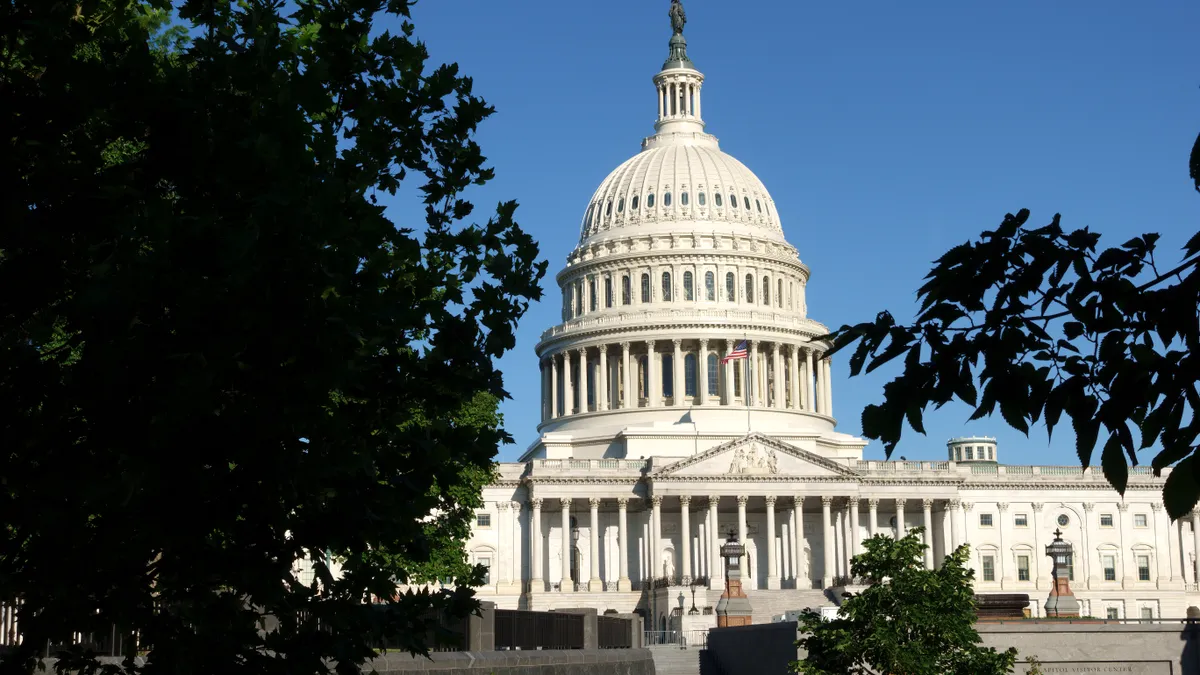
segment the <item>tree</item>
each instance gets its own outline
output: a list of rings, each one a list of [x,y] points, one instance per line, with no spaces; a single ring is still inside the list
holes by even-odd
[[[431,66],[409,20],[408,0],[81,0],[0,2],[0,117],[4,156],[0,168],[0,339],[0,506],[0,598],[22,597],[23,646],[0,661],[7,672],[29,671],[46,645],[76,633],[136,632],[150,659],[132,672],[243,673],[355,671],[379,635],[401,636],[400,648],[423,651],[431,611],[463,615],[478,606],[467,589],[478,571],[467,565],[461,542],[505,434],[495,406],[506,394],[494,360],[513,346],[515,324],[539,293],[545,268],[535,243],[514,221],[515,202],[502,203],[486,222],[475,223],[464,191],[494,175],[472,135],[492,110],[454,65]],[[424,204],[424,222],[392,222],[378,199],[388,194],[412,195]],[[448,575],[462,582],[457,589],[394,596],[396,585]],[[312,553],[317,579],[305,586],[291,573],[294,560]],[[98,668],[78,649],[63,652],[60,667]],[[325,564],[326,553],[344,566],[336,579]],[[279,619],[277,630],[259,631],[265,614]],[[369,596],[389,599],[381,609],[363,604]],[[377,23],[390,15],[398,33]]]
[[[851,576],[873,580],[866,589],[845,599],[835,619],[825,621],[817,611],[805,610],[798,621],[803,635],[796,644],[806,649],[808,657],[793,664],[796,672],[806,675],[999,675],[1011,673],[1018,652],[1011,648],[1003,652],[979,646],[979,637],[974,628],[976,614],[972,583],[974,572],[966,566],[970,551],[964,544],[946,558],[939,570],[924,569],[923,528],[915,528],[899,540],[879,534],[863,542],[865,551],[851,560]]]
[[[1030,212],[1023,209],[977,240],[955,247],[939,258],[918,292],[920,310],[913,324],[899,325],[888,311],[880,312],[873,321],[842,327],[829,336],[835,352],[858,342],[850,361],[851,376],[871,371],[903,355],[903,372],[884,387],[884,403],[866,407],[862,417],[863,434],[883,441],[889,457],[901,437],[904,422],[923,434],[923,411],[957,400],[974,407],[973,420],[999,412],[1009,425],[1025,433],[1041,419],[1051,435],[1064,414],[1072,421],[1079,460],[1086,466],[1102,438],[1101,465],[1108,480],[1123,495],[1127,483],[1129,463],[1138,464],[1137,452],[1161,444],[1151,463],[1156,474],[1175,464],[1164,485],[1164,502],[1172,519],[1187,513],[1200,499],[1200,442],[1200,327],[1196,318],[1200,290],[1200,231],[1183,244],[1183,258],[1177,265],[1161,265],[1156,257],[1159,235],[1151,232],[1098,252],[1099,234],[1085,228],[1067,231],[1057,213],[1045,227],[1027,228]],[[1200,137],[1190,156],[1190,176],[1200,192]]]

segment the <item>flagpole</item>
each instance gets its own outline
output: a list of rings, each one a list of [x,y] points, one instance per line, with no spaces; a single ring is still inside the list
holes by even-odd
[[[746,404],[747,410],[747,434],[751,434],[751,412],[750,407],[752,399],[752,382],[750,378],[750,358],[747,344],[747,348],[745,360],[746,365],[745,370],[745,379],[747,386],[746,390],[747,396]],[[744,337],[743,344],[747,343],[745,332]]]

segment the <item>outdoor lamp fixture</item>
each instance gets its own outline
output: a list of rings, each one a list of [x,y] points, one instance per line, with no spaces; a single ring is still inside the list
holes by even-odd
[[[695,601],[696,588],[698,584],[694,581],[689,585],[691,586],[692,600],[692,605],[688,613],[690,615],[697,615],[700,613],[696,606]]]
[[[571,535],[573,541],[577,543],[580,538],[580,531],[577,526],[572,528]]]
[[[1067,575],[1067,570],[1070,565],[1072,556],[1072,548],[1070,544],[1062,540],[1060,528],[1054,532],[1055,538],[1051,543],[1046,546],[1046,555],[1050,557],[1053,563],[1052,570],[1052,575],[1056,578],[1065,578]]]
[[[1069,581],[1069,572],[1072,561],[1072,546],[1067,542],[1063,541],[1061,530],[1056,530],[1054,539],[1045,549],[1046,555],[1052,559],[1052,570],[1053,586],[1045,605],[1046,616],[1065,617],[1079,617],[1079,604],[1071,591]]]
[[[728,535],[726,543],[720,548],[721,555],[725,560],[726,569],[738,569],[740,559],[744,553],[744,547],[738,541],[738,537],[736,532],[731,530]]]

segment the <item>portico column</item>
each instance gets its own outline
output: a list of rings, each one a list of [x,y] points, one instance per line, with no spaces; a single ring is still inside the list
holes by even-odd
[[[850,549],[850,553],[849,557],[852,558],[858,554],[861,541],[861,537],[859,509],[859,503],[860,499],[857,495],[850,498],[850,515],[849,519],[850,529],[850,538],[849,543]]]
[[[804,389],[806,396],[806,401],[805,410],[812,412],[817,412],[817,404],[815,396],[815,385],[814,380],[816,376],[813,366],[813,350],[805,348],[805,359]]]
[[[720,550],[720,539],[721,535],[719,531],[718,512],[720,495],[709,495],[708,503],[710,526],[709,549],[708,553],[709,561],[709,589],[716,590],[723,588],[724,567],[721,561]]]
[[[906,500],[902,498],[895,499],[896,510],[897,526],[896,538],[898,539],[904,537],[907,533],[905,509]]]
[[[822,358],[823,391],[825,403],[824,414],[832,417],[833,413],[832,406],[831,366],[831,361],[829,357]]]
[[[958,549],[961,544],[960,539],[958,517],[958,513],[961,503],[959,499],[952,499],[949,501],[950,521],[950,550],[947,554],[952,553]],[[1035,553],[1040,549],[1037,548],[1036,537],[1038,527],[1033,527],[1035,538]]]
[[[743,495],[737,497],[738,513],[738,530],[739,540],[745,551],[745,543],[747,539],[746,508],[748,497]],[[748,557],[744,552],[742,565],[748,564]],[[743,566],[742,569],[749,569]]]
[[[656,407],[661,404],[659,395],[661,387],[661,378],[658,374],[658,362],[654,340],[646,340],[647,356],[647,377],[648,381],[646,391],[648,407]]]
[[[1170,572],[1169,535],[1161,526],[1166,521],[1162,516],[1162,503],[1151,503],[1151,527],[1156,554],[1153,558],[1155,562],[1156,571],[1155,580],[1156,588],[1161,589],[1169,587]]]
[[[801,576],[804,545],[804,537],[802,496],[796,495],[793,499],[791,520],[793,531],[792,543],[793,575],[796,588],[809,588],[811,584],[811,577],[807,579],[807,583]]]
[[[506,559],[506,553],[511,553],[506,545],[511,539],[509,516],[510,501],[505,500],[497,502],[498,516],[496,525],[498,539],[496,569],[498,573],[493,582],[498,588],[508,586],[511,580],[509,573],[510,569]]]
[[[767,588],[773,590],[781,588],[778,569],[778,559],[777,548],[775,544],[776,531],[775,526],[775,510],[776,498],[773,494],[765,497],[767,521],[767,534],[766,539],[768,554]]]
[[[587,398],[589,390],[589,379],[587,349],[583,347],[578,348],[579,356],[579,362],[580,366],[579,371],[579,411],[582,413],[589,412],[589,406]]]
[[[622,361],[621,365],[622,371],[623,395],[621,399],[621,409],[628,409],[636,406],[636,397],[632,388],[631,382],[630,353],[630,343],[626,341],[621,343],[622,355]]]
[[[933,500],[925,497],[922,501],[924,529],[924,542],[926,546],[924,554],[925,568],[931,570],[933,569],[933,529],[932,512]]]
[[[1192,570],[1193,577],[1193,583],[1200,584],[1200,575],[1196,574],[1197,569],[1200,569],[1200,511],[1193,511],[1191,515],[1193,530],[1194,550],[1194,554]]]
[[[832,496],[821,496],[822,507],[823,543],[823,565],[822,588],[828,588],[832,585],[834,565],[834,536],[831,511]]]
[[[681,530],[681,567],[679,571],[682,585],[688,585],[692,577],[691,562],[691,539],[690,516],[690,495],[680,495]]]
[[[550,376],[547,360],[543,358],[539,358],[541,394],[541,414],[540,418],[543,423],[550,419],[551,415],[550,406],[550,398],[549,394],[550,388],[549,382]]]
[[[869,520],[868,525],[869,534],[873,537],[878,533],[878,510],[879,498],[868,498],[868,516]]]
[[[591,577],[588,584],[588,590],[592,592],[598,592],[603,590],[603,583],[600,577],[599,523],[598,511],[601,499],[592,496],[589,500],[590,514],[590,522],[589,541]]]
[[[651,497],[652,510],[651,521],[651,544],[652,548],[651,553],[651,579],[657,579],[663,572],[661,561],[661,510],[662,496],[656,495]]]
[[[570,415],[576,413],[574,398],[574,393],[577,387],[577,383],[576,379],[572,377],[571,356],[569,351],[563,351],[561,356],[563,367],[564,399],[563,414]]]
[[[1033,512],[1034,525],[1033,529],[1034,541],[1034,565],[1033,578],[1035,582],[1035,588],[1042,589],[1042,578],[1041,574],[1042,566],[1040,558],[1036,553],[1042,550],[1040,543],[1040,531],[1042,527],[1041,514],[1044,504],[1042,503],[1032,503],[1031,505]],[[1124,550],[1123,522],[1122,524],[1121,551],[1120,561],[1123,572]],[[1119,511],[1124,502],[1118,503]],[[952,517],[952,524],[955,522]]]
[[[788,344],[789,354],[788,362],[789,376],[789,382],[790,404],[789,408],[796,410],[801,410],[802,408],[800,399],[799,372],[797,360],[798,348],[796,344]]]
[[[708,398],[708,383],[709,379],[708,364],[708,339],[699,339],[698,368],[698,372],[697,393],[700,406],[706,405]]]
[[[746,390],[744,394],[748,405],[757,405],[761,394],[758,390],[757,376],[759,367],[757,355],[758,341],[750,341],[748,357],[747,380],[744,384]]]
[[[682,406],[686,397],[684,379],[684,368],[681,344],[682,339],[673,339],[673,365],[672,370],[673,392],[673,405],[677,407]]]
[[[783,373],[780,346],[778,342],[772,343],[772,357],[773,375],[774,379],[773,388],[774,403],[773,407],[778,408],[782,408],[786,407],[783,391]]]
[[[631,590],[631,584],[629,576],[629,560],[627,514],[628,499],[620,496],[617,500],[618,508],[618,530],[619,552],[619,571],[618,590],[623,592]]]
[[[609,386],[608,368],[607,355],[608,345],[603,344],[598,347],[599,357],[599,364],[596,389],[597,393],[596,398],[596,407],[597,411],[608,410]]]
[[[542,498],[534,498],[529,501],[532,507],[529,534],[530,560],[530,591],[535,593],[544,591],[544,583],[542,571],[542,539],[541,518]]]
[[[567,498],[561,498],[561,530],[562,534],[561,563],[561,571],[560,592],[569,593],[574,591],[573,581],[571,577],[571,562],[573,549],[570,522],[570,514],[571,500]]]
[[[725,361],[721,366],[723,373],[724,386],[722,387],[723,395],[722,405],[732,405],[734,401],[734,386],[733,361]],[[725,357],[728,357],[735,347],[735,341],[731,340],[725,340]]]
[[[549,358],[550,366],[550,415],[551,419],[555,419],[561,415],[561,410],[559,409],[558,384],[559,378],[558,376],[559,368],[557,356],[552,354]]]
[[[1003,554],[1007,550],[1006,533],[1009,521],[1007,513],[1010,504],[1001,501],[997,505],[999,522],[995,524],[999,537],[999,553],[996,563],[999,568],[995,571],[996,579],[1000,581],[1002,590],[1011,586],[1012,580],[1007,573],[1008,568],[1006,562],[1007,556]],[[1088,550],[1086,538],[1086,521],[1083,530],[1085,538],[1081,557],[1086,559]],[[1085,504],[1085,510],[1090,512],[1094,504]],[[1089,574],[1088,569],[1091,565],[1085,565],[1084,574]],[[1086,582],[1090,588],[1091,581],[1085,576]]]

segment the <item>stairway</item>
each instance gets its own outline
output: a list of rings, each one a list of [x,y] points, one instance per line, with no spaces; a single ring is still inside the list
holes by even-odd
[[[801,610],[807,607],[815,610],[823,606],[835,605],[821,590],[809,589],[761,590],[746,590],[752,612],[752,624],[771,623],[774,617],[793,610]],[[715,608],[722,591],[709,590],[706,597],[707,604]]]
[[[699,661],[700,647],[681,648],[677,645],[655,645],[648,647],[655,663],[655,675],[699,675],[700,669]]]

